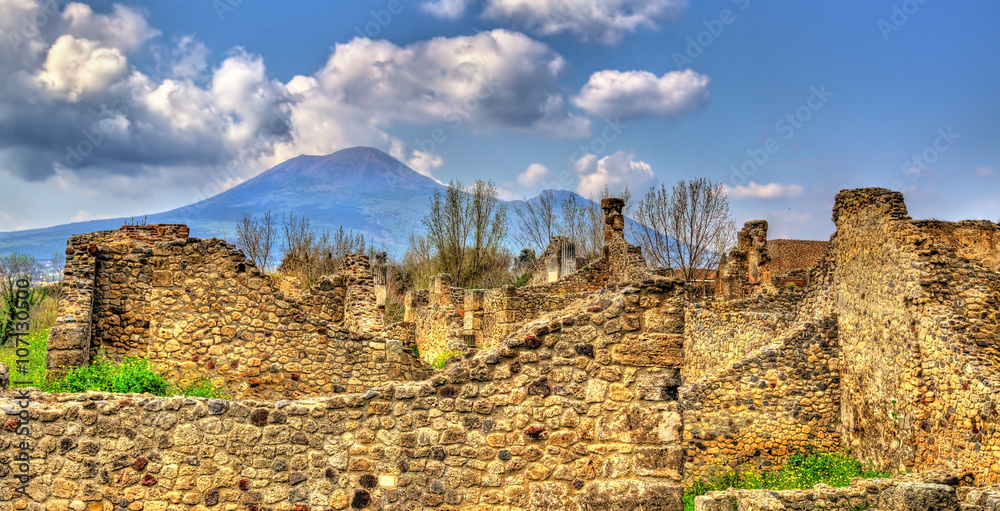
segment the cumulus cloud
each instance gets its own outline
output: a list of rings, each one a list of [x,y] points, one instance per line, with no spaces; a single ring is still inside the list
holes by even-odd
[[[526,187],[535,186],[543,182],[549,175],[549,169],[544,165],[537,163],[532,163],[527,168],[527,169],[518,175],[517,180],[518,184]]]
[[[110,84],[123,78],[128,70],[127,60],[117,48],[108,48],[100,47],[98,42],[85,39],[78,39],[70,35],[64,35],[57,40],[48,53],[42,70],[37,77],[42,87],[64,99],[74,102],[85,96],[104,91]]]
[[[438,18],[451,19],[456,19],[461,17],[472,0],[430,0],[421,4],[420,8]]]
[[[129,52],[136,49],[146,41],[160,34],[160,32],[150,27],[142,13],[135,9],[118,4],[112,5],[112,13],[107,15],[94,13],[90,7],[84,4],[74,2],[67,4],[61,15],[68,25],[62,29],[74,35],[96,41],[103,45],[118,48],[125,52]]]
[[[605,186],[613,193],[620,192],[626,185],[632,190],[642,190],[651,185],[654,180],[654,175],[649,164],[634,159],[634,154],[618,151],[611,155],[600,158],[594,154],[585,154],[574,163],[574,171],[578,177],[577,193],[585,197],[598,197]]]
[[[345,44],[338,44],[325,67],[316,74],[317,92],[348,107],[362,109],[382,124],[398,121],[419,124],[447,122],[452,125],[469,124],[480,127],[499,127],[543,131],[557,135],[578,136],[588,134],[589,122],[567,112],[557,77],[567,67],[563,58],[546,45],[519,33],[495,29],[471,36],[439,37],[401,47],[387,41],[356,38]]]
[[[275,143],[289,140],[290,94],[281,83],[268,78],[261,59],[235,50],[213,73],[206,88],[193,84],[191,74],[204,65],[198,62],[203,45],[191,39],[180,41],[177,72],[168,76],[148,76],[130,64],[128,54],[157,34],[137,11],[116,5],[110,14],[96,14],[83,4],[68,4],[62,13],[46,11],[48,4],[34,4],[35,10],[22,15],[40,19],[43,12],[50,21],[33,34],[44,43],[44,50],[33,55],[30,44],[22,44],[16,58],[0,59],[0,129],[0,169],[28,181],[52,180],[84,189],[89,185],[104,190],[110,175],[135,177],[164,173],[167,181],[196,183],[209,178],[209,171],[240,158],[249,163],[271,153]]]
[[[573,104],[593,115],[608,118],[634,119],[645,116],[674,117],[698,111],[708,104],[709,94],[707,89],[708,77],[691,70],[669,72],[658,78],[652,73],[645,71],[628,71],[604,70],[593,73],[578,95],[573,100]]]
[[[488,0],[482,17],[513,24],[538,35],[547,36],[565,33],[573,34],[584,40],[593,40],[608,44],[616,44],[622,40],[625,34],[634,32],[640,29],[655,29],[659,20],[674,19],[682,13],[687,4],[686,0]]]
[[[728,197],[735,200],[756,199],[794,198],[800,196],[803,190],[800,185],[775,183],[759,184],[752,181],[745,185],[734,187],[723,185]]]

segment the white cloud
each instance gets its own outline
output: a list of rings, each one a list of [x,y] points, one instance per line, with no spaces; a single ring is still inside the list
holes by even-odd
[[[736,200],[751,199],[795,198],[801,195],[803,189],[800,185],[792,184],[787,185],[778,183],[758,184],[751,181],[746,185],[742,185],[735,187],[723,186],[729,198]]]
[[[435,168],[439,167],[443,164],[443,160],[441,156],[437,154],[428,153],[418,150],[414,150],[411,156],[406,162],[407,165],[419,173],[441,183],[439,180],[432,175],[431,170]]]
[[[507,188],[503,186],[497,186],[497,195],[499,199],[506,201],[522,200],[522,196],[519,195],[511,191]]]
[[[91,214],[84,210],[80,210],[72,217],[71,222],[80,222],[92,220],[97,220],[110,218],[114,218],[113,216],[105,215],[95,215]]]
[[[618,151],[611,155],[600,158],[594,154],[587,154],[579,158],[574,165],[574,171],[579,178],[576,192],[585,197],[598,197],[606,185],[612,193],[620,192],[626,185],[632,190],[642,190],[651,185],[654,180],[654,175],[649,164],[634,159],[634,154]]]
[[[987,166],[980,166],[976,168],[976,172],[977,176],[982,177],[986,177],[994,174],[998,171],[995,168]]]
[[[571,33],[585,40],[594,40],[607,44],[615,44],[621,41],[625,34],[634,32],[640,29],[655,29],[659,20],[677,18],[687,5],[686,0],[488,0],[482,17],[499,21],[508,22],[539,35],[548,36],[563,33]]]
[[[476,128],[502,127],[545,132],[558,135],[579,136],[588,134],[589,121],[568,114],[557,77],[567,67],[563,58],[546,45],[519,33],[494,29],[471,36],[439,37],[401,47],[387,41],[356,38],[345,44],[338,44],[325,67],[316,74],[317,92],[347,107],[361,109],[378,123],[383,124],[399,121],[416,124],[448,123],[452,126],[470,124]]]
[[[669,72],[658,78],[652,73],[645,71],[626,71],[606,70],[595,72],[573,100],[573,104],[593,115],[611,119],[633,119],[646,116],[675,117],[698,111],[708,104],[709,94],[707,89],[708,77],[690,70]]]
[[[532,163],[523,172],[518,175],[517,180],[518,184],[525,187],[536,186],[545,180],[549,175],[549,169],[544,165],[537,163]]]
[[[173,50],[172,55],[175,60],[172,64],[171,69],[171,74],[176,77],[183,78],[193,78],[197,77],[206,70],[208,50],[204,44],[194,39],[193,36],[184,36],[178,42],[176,49]]]
[[[451,19],[456,19],[461,17],[468,6],[474,0],[430,0],[421,4],[420,8],[438,18]]]
[[[123,78],[128,71],[127,59],[115,48],[100,47],[96,41],[76,38],[70,35],[64,35],[58,39],[51,48],[45,61],[43,69],[37,76],[38,81],[44,88],[69,101],[74,102],[87,95],[102,92],[112,83]]]
[[[66,5],[61,16],[67,25],[63,30],[67,33],[80,37],[100,42],[103,45],[117,48],[125,52],[130,52],[136,49],[146,41],[160,34],[158,30],[151,28],[142,14],[135,9],[118,4],[112,5],[112,13],[107,15],[99,14],[94,14],[91,8],[85,4],[72,2]]]

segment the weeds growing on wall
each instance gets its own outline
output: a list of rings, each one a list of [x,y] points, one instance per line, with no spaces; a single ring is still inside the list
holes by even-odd
[[[770,489],[774,490],[807,489],[821,483],[834,487],[849,486],[851,478],[891,477],[891,473],[868,469],[858,460],[844,453],[830,453],[818,452],[814,446],[808,446],[789,457],[786,463],[780,470],[764,471],[750,467],[724,472],[714,477],[698,480],[686,488],[683,499],[686,511],[692,511],[694,507],[694,498],[712,491],[725,490],[729,488],[744,489]]]
[[[214,385],[210,379],[203,377],[196,377],[188,383],[182,382],[172,388],[169,394],[174,395],[180,394],[186,396],[209,398],[227,398],[228,394],[222,389]]]
[[[428,362],[436,369],[443,369],[447,363],[448,360],[454,356],[461,355],[463,354],[459,351],[452,350],[443,352],[438,355]]]

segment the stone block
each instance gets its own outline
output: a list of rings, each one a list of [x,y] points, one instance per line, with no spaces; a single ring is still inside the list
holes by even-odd
[[[621,481],[596,481],[589,484],[577,494],[577,502],[581,511],[619,511],[627,509],[634,511],[682,511],[684,507],[682,499],[683,493],[683,486],[641,481],[619,480]],[[731,507],[725,511],[731,511]]]
[[[666,478],[680,482],[684,460],[684,448],[678,444],[673,446],[642,448],[636,450],[635,467],[636,476],[648,476]]]
[[[155,287],[169,287],[173,285],[172,277],[173,277],[171,272],[167,270],[154,270],[153,272],[152,285]]]
[[[90,328],[88,324],[72,324],[58,325],[50,329],[47,345],[48,350],[88,350],[90,342]]]
[[[88,351],[79,350],[50,350],[47,355],[47,360],[46,365],[48,370],[55,370],[64,367],[69,368],[82,366],[89,361]]]
[[[611,351],[612,362],[631,366],[680,368],[684,362],[683,351],[683,335],[679,334],[650,333],[650,334],[628,335],[618,344],[612,346]]]
[[[921,483],[900,483],[886,490],[879,498],[878,509],[886,511],[942,511],[959,509],[955,488],[941,484]]]

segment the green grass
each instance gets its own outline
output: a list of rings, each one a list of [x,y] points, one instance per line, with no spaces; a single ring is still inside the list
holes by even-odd
[[[146,359],[130,355],[120,362],[110,360],[102,352],[93,358],[88,365],[72,368],[60,374],[47,374],[46,363],[48,329],[32,332],[28,337],[30,354],[27,375],[16,374],[16,350],[14,346],[0,347],[0,361],[11,370],[12,387],[36,387],[45,392],[74,393],[93,391],[120,393],[146,393],[162,396],[179,395],[216,398],[226,397],[224,390],[214,386],[209,379],[202,377],[194,378],[189,384],[173,384],[164,376],[156,371]],[[13,384],[17,380],[31,381],[31,384]]]
[[[868,469],[858,460],[846,454],[818,452],[812,445],[790,456],[784,467],[779,470],[765,471],[749,468],[727,471],[711,478],[698,480],[686,488],[683,499],[686,511],[694,511],[694,498],[712,491],[725,490],[729,488],[746,489],[766,489],[775,490],[808,489],[820,483],[835,487],[849,486],[851,478],[891,477],[891,473]]]
[[[16,361],[20,358],[16,354],[16,348],[24,346],[14,346],[12,339],[11,345],[0,347],[0,362],[9,368],[12,387],[22,387],[39,386],[45,382],[46,362],[48,329],[31,332],[27,337],[29,353],[27,366],[28,374],[20,374],[16,373],[18,365]],[[15,380],[32,381],[33,385],[14,385]]]

